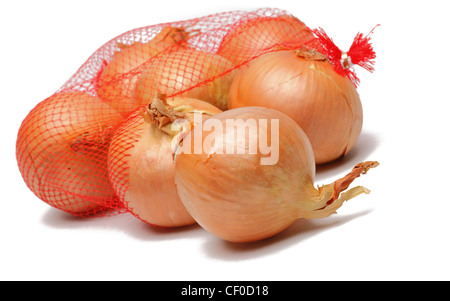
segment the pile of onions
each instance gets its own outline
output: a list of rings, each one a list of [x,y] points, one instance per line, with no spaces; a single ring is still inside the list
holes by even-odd
[[[97,92],[99,97],[118,111],[125,116],[137,108],[132,101],[135,85],[144,65],[155,56],[163,51],[174,48],[182,47],[181,43],[188,38],[188,33],[182,28],[167,26],[162,29],[153,39],[146,43],[136,42],[130,45],[119,44],[120,51],[116,52],[109,63],[105,67],[102,71],[99,76]]]
[[[259,240],[272,236],[282,231],[300,218],[312,219],[326,217],[335,212],[344,202],[360,194],[369,192],[366,188],[358,186],[343,193],[356,177],[379,164],[371,161],[360,163],[347,175],[331,184],[314,188],[315,165],[313,152],[309,140],[297,123],[286,115],[278,111],[261,107],[247,107],[225,111],[210,118],[217,120],[221,126],[212,127],[196,126],[182,142],[191,141],[182,145],[176,154],[175,179],[179,195],[187,210],[198,223],[209,232],[225,240],[235,242],[247,242]],[[278,153],[276,164],[261,164],[261,159],[268,156],[267,152],[261,150],[261,138],[269,145],[279,145],[271,150]],[[245,136],[237,133],[243,129],[238,126],[230,127],[225,124],[231,120],[241,120],[244,127],[253,124],[259,125],[257,130],[245,130]],[[192,151],[196,137],[203,142],[203,152]],[[225,149],[235,150],[234,154],[225,152]],[[257,150],[252,154],[251,149]]]
[[[229,72],[233,68],[233,64],[223,57],[215,54],[190,48],[185,48],[164,54],[149,65],[142,73],[137,81],[134,99],[135,105],[140,106],[145,105],[151,100],[155,93],[159,93],[171,96],[175,95],[199,99],[212,104],[222,110],[226,110],[228,106],[228,92],[234,78],[235,72]]]
[[[361,102],[354,84],[357,79],[353,71],[338,72],[358,64],[370,70],[374,54],[366,36],[357,35],[350,53],[342,53],[322,31],[312,30],[298,19],[285,13],[272,17],[268,9],[263,16],[250,14],[234,24],[226,23],[236,19],[229,15],[155,27],[159,32],[148,42],[106,44],[93,58],[104,58],[104,64],[94,71],[90,61],[57,93],[38,104],[25,118],[18,132],[16,153],[19,169],[27,185],[37,197],[54,207],[77,216],[94,216],[111,209],[127,211],[145,223],[160,227],[179,227],[197,223],[211,233],[227,241],[238,242],[256,241],[276,235],[301,218],[310,219],[327,217],[341,207],[344,202],[369,191],[361,185],[347,190],[355,179],[377,165],[376,160],[359,163],[348,174],[332,183],[318,187],[314,185],[316,164],[327,163],[347,154],[355,144],[361,132],[363,116]],[[190,33],[179,24],[193,24],[186,27],[198,29],[201,39],[188,41],[195,30]],[[134,32],[120,37],[121,41],[135,39]],[[102,56],[114,47],[119,51],[108,57]],[[223,29],[232,29],[223,37]],[[216,52],[207,51],[214,44]]]
[[[236,66],[247,62],[257,56],[268,51],[273,50],[273,47],[278,47],[284,44],[289,44],[301,45],[314,39],[312,31],[301,21],[293,16],[285,15],[274,17],[262,17],[246,20],[239,23],[224,38],[217,53],[233,62]]]
[[[107,150],[115,125],[122,121],[122,116],[109,106],[95,97],[83,92],[61,92],[50,97],[38,104],[24,119],[18,133],[16,155],[20,171],[28,187],[42,200],[56,208],[75,215],[90,214],[104,209],[105,205],[114,204],[115,194],[108,179],[107,168]]]
[[[171,142],[191,127],[182,127],[174,125],[174,120],[186,120],[194,127],[192,116],[196,111],[209,116],[221,112],[218,108],[208,103],[193,98],[177,97],[165,99],[164,95],[157,95],[142,112],[137,112],[130,116],[120,127],[112,138],[108,156],[108,169],[111,181],[116,192],[127,208],[132,214],[145,222],[157,226],[170,227],[185,226],[196,222],[185,209],[177,193],[174,180],[174,160]]]
[[[337,73],[332,65],[324,55],[311,50],[281,50],[262,55],[250,63],[248,68],[241,70],[236,76],[229,93],[229,109],[250,106],[260,106],[279,110],[294,119],[302,128],[311,142],[317,164],[327,163],[347,154],[355,144],[361,132],[363,116],[361,101],[354,85],[348,78]]]

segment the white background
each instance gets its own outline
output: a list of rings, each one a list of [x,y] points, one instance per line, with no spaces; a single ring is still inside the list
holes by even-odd
[[[448,51],[450,47],[448,8],[446,1],[264,1],[202,1],[196,0],[174,1],[85,1],[2,1],[0,5],[0,49],[1,151],[0,264],[0,280],[450,280],[450,219],[448,126],[450,117],[450,83]],[[358,143],[346,159],[317,169],[316,185],[327,184],[342,176],[361,160],[378,160],[381,165],[355,181],[373,191],[345,204],[337,214],[325,219],[308,221],[300,220],[278,236],[252,244],[233,244],[222,241],[197,226],[173,230],[154,229],[127,214],[99,219],[78,219],[52,208],[35,197],[22,180],[15,158],[15,140],[21,121],[36,104],[56,91],[82,64],[92,53],[109,40],[131,29],[154,24],[194,18],[218,12],[236,10],[253,10],[262,7],[275,7],[287,10],[313,28],[322,26],[340,48],[347,49],[357,32],[367,33],[377,24],[382,24],[373,33],[373,45],[377,54],[375,74],[357,68],[361,83],[358,89],[364,107],[364,128]]]

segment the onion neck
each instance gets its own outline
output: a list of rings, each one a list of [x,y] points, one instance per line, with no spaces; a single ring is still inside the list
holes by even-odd
[[[144,121],[155,126],[164,133],[172,138],[171,147],[174,154],[175,155],[182,141],[190,132],[194,126],[194,114],[197,113],[209,115],[214,115],[211,113],[206,111],[198,110],[189,105],[183,104],[176,106],[169,105],[165,94],[157,93],[146,108],[144,114],[143,112]]]
[[[187,118],[187,113],[174,109],[174,107],[168,104],[167,101],[166,95],[157,93],[147,106],[144,116],[145,120],[150,123],[154,125],[164,132],[172,137],[176,135],[177,133],[173,131],[171,125],[175,120]]]
[[[151,40],[155,42],[164,41],[169,42],[175,44],[179,44],[184,41],[188,39],[189,36],[185,29],[181,27],[176,27],[168,26],[164,28]]]
[[[175,45],[183,47],[189,47],[187,43],[189,39],[201,33],[200,29],[188,29],[184,27],[179,27],[167,26],[161,30],[150,42],[157,43],[163,43],[171,45]]]
[[[318,188],[318,195],[310,200],[306,204],[302,204],[302,209],[300,217],[308,219],[323,218],[335,213],[337,209],[341,207],[344,202],[364,193],[367,194],[371,192],[367,188],[360,186],[354,187],[347,191],[345,191],[353,181],[361,175],[367,173],[368,170],[379,165],[379,163],[375,161],[368,161],[357,164],[347,175],[331,184],[325,185]]]
[[[190,38],[198,34],[197,31],[188,32],[182,27],[176,27],[168,26],[163,28],[160,32],[156,34],[154,38],[148,42],[144,43],[139,41],[131,44],[127,44],[119,42],[117,43],[117,47],[121,50],[140,44],[145,44],[149,43],[153,45],[157,45],[160,43],[167,45],[181,45],[186,42]]]
[[[302,58],[308,61],[328,61],[327,57],[323,54],[311,49],[303,48],[301,49],[295,51],[295,52],[297,56],[298,57]]]

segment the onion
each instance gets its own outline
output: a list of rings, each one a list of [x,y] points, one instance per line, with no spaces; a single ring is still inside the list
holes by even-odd
[[[347,154],[355,144],[360,134],[362,127],[363,113],[360,98],[354,85],[348,78],[338,74],[324,56],[316,52],[306,51],[283,50],[265,54],[250,63],[249,67],[240,71],[236,76],[229,93],[229,109],[247,106],[261,106],[278,110],[293,118],[302,128],[310,140],[314,153],[316,164],[327,163]]]
[[[187,48],[169,53],[160,58],[145,69],[137,82],[134,101],[138,105],[146,105],[152,98],[157,93],[165,94],[169,96],[176,95],[199,99],[210,103],[222,110],[228,109],[228,92],[234,77],[235,72],[228,72],[233,68],[233,64],[226,59],[218,55],[211,53],[194,49]]]
[[[193,112],[202,112],[209,115],[222,112],[210,104],[196,99],[181,97],[169,98],[165,104],[165,97],[161,95],[153,99],[147,111],[140,111],[133,114],[117,131],[112,139],[108,157],[108,169],[112,184],[119,197],[124,203],[126,208],[135,216],[147,223],[157,226],[170,227],[182,226],[196,223],[186,210],[178,196],[174,181],[174,169],[172,145],[172,140],[177,139],[177,135],[182,134],[181,129],[172,130],[173,120],[190,120]]]
[[[168,26],[162,29],[153,39],[146,43],[136,42],[130,45],[119,44],[120,51],[116,52],[110,61],[102,71],[99,77],[97,92],[99,97],[118,111],[125,116],[131,112],[138,107],[133,105],[132,99],[136,82],[142,70],[141,66],[146,63],[161,52],[172,48],[181,47],[180,43],[186,39],[188,35],[183,28],[179,28]]]
[[[247,242],[260,240],[275,235],[288,227],[299,218],[313,219],[326,217],[333,213],[346,201],[360,194],[369,192],[366,188],[359,186],[339,194],[347,189],[354,179],[371,168],[377,166],[377,162],[371,161],[360,163],[347,175],[331,184],[322,186],[317,189],[314,187],[315,165],[312,149],[309,141],[300,127],[288,116],[278,111],[261,107],[245,107],[247,108],[232,109],[216,115],[196,126],[185,138],[176,155],[175,172],[175,179],[180,198],[188,211],[201,227],[224,240],[235,242]],[[200,142],[203,147],[200,152],[192,148]],[[276,158],[271,162],[264,162],[269,157]],[[269,152],[265,146],[272,146]]]
[[[50,97],[40,103],[27,115],[19,129],[16,148],[16,154],[20,172],[29,188],[42,200],[56,208],[75,215],[86,215],[100,211],[106,207],[117,203],[115,194],[109,182],[106,163],[108,146],[115,125],[121,121],[122,117],[112,108],[95,97],[82,92],[61,92]]]
[[[295,17],[286,15],[282,15],[275,17],[261,17],[244,21],[238,24],[222,41],[217,53],[233,62],[236,66],[247,62],[257,56],[272,49],[289,43],[301,46],[305,43],[314,39],[313,33],[305,24]]]

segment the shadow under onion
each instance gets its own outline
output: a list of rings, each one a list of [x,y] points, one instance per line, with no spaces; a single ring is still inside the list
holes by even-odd
[[[206,255],[212,258],[225,261],[240,261],[249,260],[270,255],[301,243],[312,237],[330,229],[335,228],[346,223],[363,216],[371,212],[371,210],[365,210],[358,213],[346,215],[335,215],[326,219],[314,220],[299,219],[295,223],[279,234],[260,241],[245,243],[235,243],[226,241],[211,235],[204,244],[203,248]]]
[[[130,236],[142,241],[158,241],[184,239],[198,238],[205,235],[205,231],[197,224],[187,226],[172,228],[155,227],[139,220],[129,213],[125,213],[116,215],[92,218],[83,218],[74,216],[53,208],[49,208],[49,210],[43,215],[42,220],[45,225],[55,229],[83,229],[87,230],[91,229],[108,230],[112,230],[125,233]]]

